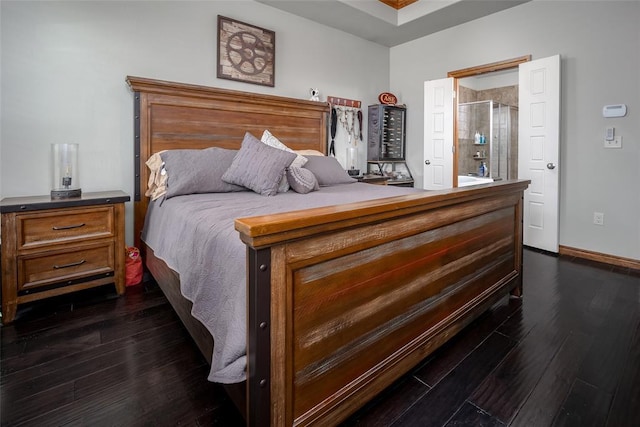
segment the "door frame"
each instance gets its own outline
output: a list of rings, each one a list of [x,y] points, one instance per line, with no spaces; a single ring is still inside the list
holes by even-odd
[[[447,72],[447,77],[452,77],[453,79],[455,98],[453,116],[454,129],[453,132],[453,145],[454,149],[453,158],[453,186],[458,188],[458,127],[459,79],[488,73],[516,68],[522,63],[531,61],[532,57],[531,54],[505,60],[467,68]]]

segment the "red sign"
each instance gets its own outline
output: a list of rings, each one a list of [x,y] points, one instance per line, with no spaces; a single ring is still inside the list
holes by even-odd
[[[387,92],[380,93],[378,99],[380,103],[389,105],[393,105],[397,104],[397,97],[391,93]]]

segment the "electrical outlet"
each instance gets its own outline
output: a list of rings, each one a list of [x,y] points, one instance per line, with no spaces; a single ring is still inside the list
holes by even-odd
[[[604,224],[604,213],[598,212],[594,212],[593,217],[593,222],[595,225],[599,225],[603,226]]]
[[[622,137],[618,135],[617,135],[610,140],[604,139],[604,148],[621,148],[622,146]]]

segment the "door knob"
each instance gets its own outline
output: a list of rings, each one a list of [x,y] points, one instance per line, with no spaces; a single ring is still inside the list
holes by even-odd
[[[430,160],[425,160],[425,165],[430,165]]]
[[[548,169],[552,170],[555,169],[556,165],[553,163],[547,163],[547,165],[546,165]]]

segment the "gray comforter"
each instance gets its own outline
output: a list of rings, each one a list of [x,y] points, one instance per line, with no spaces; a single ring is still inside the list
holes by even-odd
[[[142,238],[155,254],[180,275],[182,295],[193,303],[192,315],[206,326],[215,341],[209,380],[222,383],[236,383],[245,380],[246,354],[246,278],[245,263],[246,249],[234,227],[234,218],[245,217],[360,201],[411,193],[422,190],[356,183],[325,187],[308,194],[299,194],[291,191],[271,197],[265,197],[249,191],[245,192],[200,194],[176,197],[162,201],[151,202],[146,217]]]

